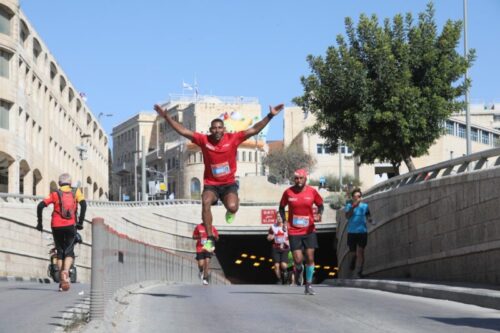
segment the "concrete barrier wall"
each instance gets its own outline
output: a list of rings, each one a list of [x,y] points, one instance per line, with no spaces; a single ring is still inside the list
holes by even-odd
[[[84,282],[90,282],[91,250],[92,239],[90,222],[93,218],[102,217],[109,227],[134,239],[163,249],[194,258],[195,243],[191,238],[195,225],[201,222],[201,204],[177,201],[178,203],[151,205],[93,202],[89,202],[84,230],[80,231],[83,237],[84,243],[75,247],[76,261],[78,272],[78,280]],[[50,221],[51,207],[44,209],[44,232],[40,233],[35,229],[36,223],[36,210],[37,198],[29,197],[20,198],[0,196],[0,276],[15,276],[39,278],[47,277],[47,268],[52,240]],[[229,227],[236,233],[247,228],[260,229],[264,234],[270,226],[261,224],[261,209],[277,208],[277,205],[270,205],[241,206],[235,222]],[[224,218],[225,211],[224,206],[213,206],[214,225],[228,228]],[[327,207],[323,217],[323,224],[329,223],[333,227],[335,219],[335,212]]]
[[[407,278],[500,284],[500,204],[500,167],[489,169],[435,179],[374,194],[366,199],[373,217],[377,223],[375,227],[369,225],[368,245],[366,249],[366,260],[364,271],[369,277],[384,278]],[[353,273],[348,270],[346,238],[346,221],[343,214],[337,214],[338,227],[337,231],[340,277],[347,278]]]

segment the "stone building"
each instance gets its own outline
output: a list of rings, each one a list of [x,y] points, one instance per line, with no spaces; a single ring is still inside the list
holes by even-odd
[[[113,143],[113,193],[125,200],[140,200],[141,178],[142,138],[144,137],[146,151],[147,183],[157,180],[164,181],[169,193],[173,193],[175,198],[188,198],[199,199],[203,185],[203,174],[204,166],[201,152],[198,147],[178,134],[161,118],[156,116],[156,111],[141,112],[115,127],[112,134]],[[236,97],[171,95],[170,101],[162,105],[174,119],[190,130],[207,134],[211,121],[216,118],[223,118],[228,132],[243,130],[261,119],[261,106],[256,98]],[[265,153],[265,145],[264,134],[246,141],[239,146],[237,157],[238,163],[237,178],[266,174],[262,164],[262,158]]]
[[[71,83],[65,73],[19,7],[19,0],[0,0],[0,192],[27,194],[46,195],[56,184],[59,174],[66,172],[70,173],[75,181],[82,181],[87,199],[105,199],[108,194],[108,140],[106,134],[95,117],[85,103],[85,99]]]
[[[325,144],[325,140],[317,135],[307,133],[304,129],[314,124],[316,117],[312,114],[305,114],[300,107],[287,107],[284,111],[284,144],[286,148],[292,144],[297,144],[316,160],[316,164],[310,171],[310,178],[318,180],[322,177],[344,175],[350,175],[360,180],[364,190],[381,181],[387,179],[388,175],[395,171],[390,163],[379,162],[369,165],[357,163],[354,153],[349,147],[341,144],[340,151],[332,152]],[[460,113],[449,118],[443,125],[445,132],[430,148],[427,155],[412,159],[416,168],[420,168],[454,158],[462,156],[466,153],[466,133],[465,116]],[[476,152],[500,146],[500,117],[499,110],[492,109],[486,110],[481,106],[471,105],[471,130],[472,152]],[[409,171],[403,162],[399,169],[401,174]]]

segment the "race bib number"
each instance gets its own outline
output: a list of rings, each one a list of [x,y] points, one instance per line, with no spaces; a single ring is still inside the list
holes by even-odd
[[[309,216],[293,216],[292,224],[296,227],[303,228],[308,226],[309,224]]]
[[[275,236],[275,241],[277,244],[281,244],[285,243],[285,237],[283,236],[277,236],[276,238]]]
[[[206,238],[202,238],[201,240],[201,244],[204,245],[206,245],[204,244],[208,241],[207,240]]]
[[[230,174],[230,168],[228,162],[225,162],[223,163],[212,165],[211,166],[212,173],[214,177],[221,177]]]

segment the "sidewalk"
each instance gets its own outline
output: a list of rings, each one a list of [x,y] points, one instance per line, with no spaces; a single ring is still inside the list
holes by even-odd
[[[417,296],[447,300],[489,308],[500,310],[500,286],[489,286],[457,283],[457,284],[445,282],[441,283],[429,282],[424,283],[416,281],[402,280],[387,280],[365,279],[333,279],[322,282],[334,286],[373,289]]]

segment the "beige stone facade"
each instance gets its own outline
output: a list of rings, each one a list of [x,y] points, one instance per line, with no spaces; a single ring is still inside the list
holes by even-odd
[[[144,135],[147,153],[146,158],[146,166],[148,170],[147,182],[157,180],[166,182],[168,192],[174,193],[174,198],[190,198],[199,199],[203,184],[203,176],[204,166],[201,152],[199,148],[178,134],[161,118],[156,116],[156,112],[141,112],[113,129],[113,180],[118,185],[113,185],[113,193],[118,198],[134,201],[140,199],[141,185],[141,163],[142,153],[133,154],[143,144],[139,144],[140,138]],[[220,117],[225,117],[225,126],[229,132],[246,129],[257,121],[261,119],[261,107],[257,99],[240,97],[196,96],[176,96],[172,95],[170,101],[162,105],[174,119],[180,122],[188,129],[206,134],[213,119]],[[237,178],[266,173],[261,162],[266,147],[262,136],[257,139],[251,138],[240,145],[237,156],[238,162]],[[135,181],[134,170],[137,170],[137,192],[135,188]],[[164,198],[166,194],[161,194],[158,198]]]
[[[341,146],[341,159],[338,152],[331,152],[324,146],[325,140],[317,135],[308,134],[303,129],[314,124],[316,117],[312,114],[305,115],[301,107],[287,107],[284,111],[284,143],[286,147],[292,144],[297,144],[302,146],[306,152],[315,158],[317,163],[310,172],[310,178],[317,180],[322,176],[332,175],[337,177],[341,171],[344,176],[348,174],[360,179],[363,189],[367,189],[381,181],[387,179],[387,173],[393,170],[391,163],[376,163],[372,165],[363,164],[358,166],[352,151],[347,147]],[[441,162],[445,160],[462,156],[466,153],[465,126],[465,115],[454,115],[448,119],[444,125],[447,132],[432,145],[427,155],[413,159],[416,169]],[[500,130],[495,128],[500,121],[500,110],[500,104],[497,110],[483,110],[482,106],[471,106],[471,129],[472,153],[500,146]],[[400,168],[400,173],[405,173],[409,171],[403,163]]]
[[[0,192],[46,195],[56,183],[59,175],[64,172],[70,173],[75,181],[81,181],[84,185],[84,193],[88,199],[105,199],[108,194],[108,140],[106,134],[76,88],[73,87],[67,76],[19,7],[18,0],[0,0],[0,188]]]

